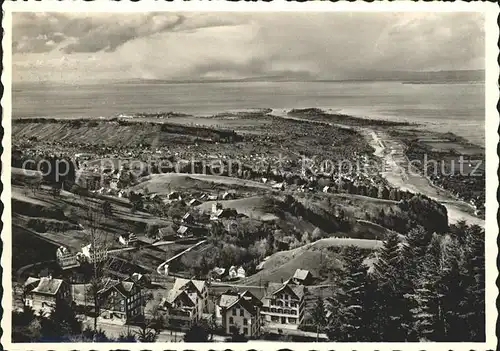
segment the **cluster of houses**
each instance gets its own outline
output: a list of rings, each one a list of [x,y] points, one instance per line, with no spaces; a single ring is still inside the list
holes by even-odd
[[[144,297],[141,291],[146,283],[143,275],[135,274],[124,280],[107,279],[97,294],[99,301],[99,319],[103,321],[110,321],[115,323],[124,324],[131,321],[144,313]],[[29,277],[24,284],[23,289],[24,304],[32,308],[35,314],[43,316],[47,316],[51,314],[59,303],[64,303],[74,307],[78,304],[73,298],[71,284],[64,279],[54,278],[50,275],[43,277]],[[93,297],[90,296],[81,303],[86,306],[94,306]]]
[[[77,252],[71,251],[68,247],[62,246],[58,247],[56,251],[56,261],[62,270],[69,270],[73,268],[79,267],[82,263],[86,263],[90,264],[99,263],[107,260],[108,256],[108,251],[105,247],[100,248],[96,248],[91,244],[87,244],[80,249],[82,250]],[[128,236],[120,236],[120,240],[128,240],[129,243],[134,240],[133,233]]]
[[[240,279],[246,277],[246,270],[241,266],[235,266],[233,265],[227,269],[222,267],[216,267],[212,270],[211,274],[212,278],[216,281],[221,281],[222,279],[227,277],[228,280]]]
[[[256,338],[260,336],[264,324],[274,325],[279,328],[296,329],[304,320],[306,287],[313,280],[310,272],[298,269],[292,278],[282,283],[269,283],[261,299],[249,290],[239,291],[229,289],[221,294],[215,299],[209,295],[209,286],[206,281],[180,278],[176,278],[172,288],[166,292],[159,303],[158,310],[166,315],[170,327],[185,330],[203,319],[207,320],[215,318],[215,322],[228,334],[239,333],[249,338]],[[124,325],[145,314],[146,296],[145,289],[150,283],[146,276],[136,273],[123,280],[107,279],[98,293],[98,317],[101,322]],[[49,276],[39,278],[29,277],[24,284],[24,304],[32,308],[36,314],[48,316],[53,312],[58,303],[76,304],[73,300],[71,285],[64,280]],[[93,297],[83,303],[93,306]]]

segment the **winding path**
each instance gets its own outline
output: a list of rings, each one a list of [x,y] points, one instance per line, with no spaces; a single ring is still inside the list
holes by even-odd
[[[161,275],[163,274],[162,271],[165,272],[164,268],[167,264],[167,268],[170,262],[180,257],[186,253],[199,246],[205,243],[207,240],[205,239],[193,245],[181,252],[168,259],[162,263],[157,267],[157,273]]]

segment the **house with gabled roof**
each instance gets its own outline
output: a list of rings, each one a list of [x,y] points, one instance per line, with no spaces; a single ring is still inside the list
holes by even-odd
[[[78,261],[76,253],[72,252],[71,251],[70,249],[64,246],[60,246],[56,251],[56,260],[60,267],[64,270],[74,268],[80,266],[80,262]]]
[[[305,308],[305,295],[306,291],[304,286],[291,283],[291,281],[287,281],[281,284],[277,283],[269,283],[267,293],[261,301],[263,304],[261,312],[266,322],[277,324],[284,328],[291,328],[296,329],[302,322],[304,318]]]
[[[43,315],[50,315],[58,302],[71,303],[71,298],[70,285],[62,279],[56,279],[49,276],[40,278],[33,277],[29,277],[26,281],[23,287],[24,303],[27,306],[31,307],[36,314]]]
[[[182,225],[182,227],[181,225],[177,231],[177,235],[180,237],[184,237],[188,236],[190,231],[189,232],[189,227]]]
[[[189,206],[194,207],[199,205],[202,203],[199,200],[195,199],[191,199],[188,203]]]
[[[262,324],[260,310],[263,303],[249,291],[238,292],[229,289],[218,298],[216,315],[222,319],[222,323],[225,333],[231,334],[237,331],[249,338],[258,337],[261,332],[261,326]]]
[[[141,292],[141,287],[133,281],[126,281],[111,280],[110,278],[98,293],[99,303],[99,318],[104,321],[120,324],[124,324],[143,315],[143,300]]]
[[[168,322],[171,327],[177,327],[183,329],[188,329],[200,319],[201,315],[198,308],[199,302],[198,296],[196,292],[189,292],[185,290],[169,290],[166,295],[162,300],[159,307],[168,314]]]
[[[310,271],[301,269],[297,269],[294,274],[290,281],[291,282],[295,284],[302,285],[310,285],[313,281],[313,276]]]
[[[137,238],[135,234],[131,232],[127,233],[120,235],[118,239],[119,243],[123,245],[124,246],[130,246],[138,242]]]
[[[167,196],[167,199],[172,200],[180,200],[181,198],[180,193],[176,191],[174,191],[170,192]]]
[[[193,223],[194,221],[194,217],[190,214],[192,213],[186,212],[188,213],[185,213],[181,220],[184,223]]]
[[[235,217],[237,214],[236,210],[227,208],[221,208],[223,209],[219,209],[214,212],[212,212],[210,216],[210,220],[214,221],[225,218]]]
[[[177,291],[185,291],[189,293],[195,293],[198,297],[198,314],[201,316],[204,311],[205,313],[208,309],[208,288],[206,282],[201,280],[188,279],[180,278],[176,278],[172,290]]]

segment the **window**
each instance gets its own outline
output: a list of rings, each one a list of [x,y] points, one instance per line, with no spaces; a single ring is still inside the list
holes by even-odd
[[[242,307],[240,310],[240,316],[242,316],[243,318],[244,314],[244,310]]]
[[[232,311],[232,315],[235,316],[237,315],[237,312],[235,307]]]
[[[246,336],[248,333],[248,328],[244,328],[243,331]]]
[[[248,325],[248,321],[245,317],[243,320],[243,325]]]
[[[229,323],[232,324],[234,323],[233,318],[234,317],[230,317],[229,319]]]

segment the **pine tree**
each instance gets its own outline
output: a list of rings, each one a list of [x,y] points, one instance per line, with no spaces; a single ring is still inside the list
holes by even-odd
[[[367,270],[363,263],[363,258],[358,249],[350,247],[344,250],[343,254],[346,265],[341,275],[339,282],[339,287],[331,301],[330,310],[332,316],[327,331],[330,340],[337,341],[363,341],[365,334],[362,328],[366,327],[364,320],[364,311],[363,307],[366,301],[365,286],[365,281],[367,278]]]
[[[378,258],[374,264],[373,274],[377,281],[379,291],[375,298],[375,303],[378,309],[374,311],[379,324],[379,332],[383,341],[405,341],[407,338],[407,331],[411,317],[410,317],[407,302],[403,295],[407,288],[405,284],[406,280],[402,268],[402,258],[398,234],[390,234],[378,254]]]
[[[465,331],[467,327],[464,312],[465,290],[462,283],[463,277],[461,270],[460,263],[462,259],[463,252],[457,240],[448,235],[436,240],[432,241],[428,252],[437,258],[439,275],[436,285],[437,301],[437,308],[435,341],[465,341],[467,338]]]
[[[466,292],[465,307],[470,341],[485,341],[485,254],[484,231],[485,230],[475,225],[467,228],[465,238],[464,268]]]
[[[311,312],[311,316],[313,321],[316,326],[318,335],[320,330],[322,331],[325,326],[326,326],[327,322],[325,305],[323,300],[321,296],[318,296],[313,309]]]
[[[437,297],[435,288],[436,276],[436,266],[432,264],[432,258],[428,256],[418,264],[417,274],[414,283],[413,291],[404,295],[408,302],[412,318],[407,338],[411,341],[428,341],[432,340],[435,332],[435,326],[437,309],[436,304]]]
[[[374,274],[379,280],[385,284],[393,284],[396,282],[392,281],[399,275],[397,273],[399,269],[398,266],[401,260],[400,258],[399,245],[400,244],[398,235],[395,233],[391,233],[388,237],[380,251],[378,252],[378,256],[376,261],[374,265]]]

